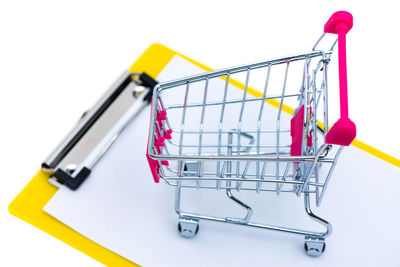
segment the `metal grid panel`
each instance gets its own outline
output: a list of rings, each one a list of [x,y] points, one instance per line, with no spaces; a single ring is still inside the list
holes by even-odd
[[[327,68],[335,42],[327,53],[319,50],[287,57],[215,71],[161,84],[155,88],[152,109],[149,145],[149,155],[160,162],[159,176],[170,185],[194,188],[247,190],[280,192],[309,193],[316,193],[317,206],[321,201],[325,188],[341,150],[325,143],[326,129],[319,129],[317,124],[318,120],[328,126]],[[296,106],[295,112],[304,105],[304,123],[301,156],[290,156],[291,137],[290,132],[290,119],[281,120],[283,116],[288,116],[284,111],[290,111],[286,103]],[[258,85],[252,86],[253,76],[258,78]],[[271,105],[278,108],[271,111]]]

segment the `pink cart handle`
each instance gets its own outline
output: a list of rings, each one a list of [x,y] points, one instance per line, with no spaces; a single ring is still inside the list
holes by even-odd
[[[353,17],[349,12],[343,11],[338,11],[333,14],[325,25],[324,30],[325,33],[329,33],[338,34],[339,79],[340,95],[340,119],[335,123],[326,136],[326,143],[349,146],[356,136],[356,125],[349,119],[348,110],[347,74],[346,61],[346,35],[353,25]]]

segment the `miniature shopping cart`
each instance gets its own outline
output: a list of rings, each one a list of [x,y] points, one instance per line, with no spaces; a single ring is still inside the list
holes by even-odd
[[[352,15],[344,10],[334,13],[325,25],[323,34],[310,52],[246,65],[214,71],[160,84],[154,90],[153,97],[147,156],[155,182],[162,179],[169,185],[176,187],[175,209],[179,216],[178,229],[183,237],[192,237],[199,231],[199,219],[236,224],[291,233],[305,236],[305,249],[310,256],[319,256],[325,249],[325,238],[332,232],[329,222],[315,215],[311,209],[311,197],[315,198],[316,206],[320,205],[342,149],[354,140],[356,133],[355,125],[348,117],[345,38],[352,25]],[[242,190],[250,190],[258,193],[268,191],[278,194],[289,193],[304,196],[305,210],[310,217],[325,227],[327,231],[321,232],[269,225],[251,221],[253,212],[251,207],[232,194]],[[221,190],[232,200],[247,210],[243,218],[220,217],[181,210],[181,192],[183,188]],[[341,118],[328,131],[328,97],[327,70],[334,47],[338,43],[339,49],[339,77]],[[326,50],[319,48],[328,38],[326,33],[337,34]]]

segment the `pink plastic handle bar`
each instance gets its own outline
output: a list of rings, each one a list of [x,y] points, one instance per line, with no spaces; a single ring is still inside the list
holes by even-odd
[[[353,25],[353,17],[349,12],[343,11],[338,11],[333,14],[325,25],[324,30],[325,33],[329,33],[338,34],[339,79],[340,95],[340,119],[335,123],[326,136],[326,143],[349,146],[356,136],[356,125],[349,119],[348,112],[348,104],[347,81],[346,54],[346,35]]]

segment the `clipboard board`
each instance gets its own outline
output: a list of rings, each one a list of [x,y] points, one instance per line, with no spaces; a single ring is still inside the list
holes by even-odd
[[[111,266],[137,266],[134,263],[101,246],[78,233],[43,211],[43,207],[57,191],[57,188],[49,183],[50,174],[41,169],[31,181],[21,192],[9,206],[10,213],[48,233],[102,263]],[[132,66],[128,71],[135,72],[145,72],[155,78],[174,56],[178,55],[182,57],[206,71],[211,71],[211,69],[160,44],[154,44],[147,49],[144,53]],[[400,160],[394,158],[380,151],[357,140],[354,140],[353,145],[363,150],[396,166],[400,167]],[[293,109],[287,108],[285,111],[292,113]]]

